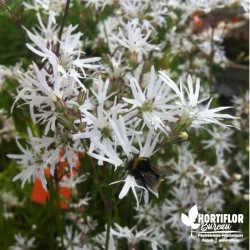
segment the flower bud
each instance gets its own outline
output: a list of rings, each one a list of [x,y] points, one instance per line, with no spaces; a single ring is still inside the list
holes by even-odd
[[[67,112],[68,108],[66,104],[62,99],[58,98],[56,98],[58,99],[54,102],[58,112],[63,113],[63,112]]]
[[[77,103],[80,105],[84,104],[85,98],[85,91],[82,89],[79,93],[77,97]]]
[[[33,64],[31,64],[28,66],[30,70],[34,70],[34,68]]]
[[[188,134],[185,132],[180,132],[178,136],[178,138],[182,141],[186,141],[188,138]]]
[[[233,176],[236,181],[237,179],[237,181],[242,179],[242,175],[240,174],[234,174]]]
[[[78,114],[78,107],[75,105],[73,105],[72,110],[74,114]]]
[[[71,128],[71,123],[66,117],[62,116],[58,116],[57,118],[58,122],[68,129],[69,131]]]
[[[129,61],[132,66],[133,66],[137,65],[138,61],[138,54],[135,52],[130,52],[129,55]]]

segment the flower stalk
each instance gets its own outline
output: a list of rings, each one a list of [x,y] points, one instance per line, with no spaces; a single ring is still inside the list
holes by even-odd
[[[65,8],[63,17],[60,28],[59,32],[58,37],[57,49],[56,54],[59,55],[60,47],[60,42],[58,41],[60,41],[62,37],[63,31],[66,21],[69,9],[70,4],[70,0],[67,0]]]

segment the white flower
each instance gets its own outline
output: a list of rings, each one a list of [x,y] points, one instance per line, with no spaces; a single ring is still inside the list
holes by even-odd
[[[246,164],[244,163],[248,161],[248,154],[244,154],[244,152],[240,151],[238,151],[234,156],[234,160],[236,164],[239,168],[240,169],[242,174],[245,175],[249,175],[248,164]]]
[[[200,162],[197,162],[194,166],[197,177],[203,185],[211,188],[211,187],[215,188],[216,187],[222,183],[221,179],[222,175],[222,173],[224,170],[222,167],[221,169],[219,165],[213,166],[209,166],[204,163]]]
[[[85,182],[87,178],[85,178],[87,177],[83,174],[79,176],[77,175],[71,175],[68,177],[69,176],[64,176],[62,180],[59,184],[60,187],[66,187],[72,189],[72,190],[76,188],[76,185],[80,183]]]
[[[13,208],[24,205],[21,203],[23,202],[19,202],[17,197],[11,192],[6,190],[2,190],[0,194],[0,195],[2,202],[3,216],[5,219],[9,219],[14,217]]]
[[[47,182],[44,171],[44,166],[42,163],[42,159],[40,150],[34,150],[34,147],[30,149],[26,149],[17,141],[16,143],[23,154],[18,155],[16,154],[9,154],[7,155],[8,157],[16,160],[18,164],[22,166],[25,170],[24,170],[13,178],[13,181],[20,179],[22,180],[22,187],[23,187],[26,181],[29,180],[33,179],[38,178],[40,179],[45,190],[46,188],[46,184]]]
[[[228,119],[237,119],[236,117],[226,114],[221,114],[218,112],[228,109],[232,107],[221,107],[210,109],[209,108],[212,101],[212,97],[206,106],[200,104],[208,99],[199,100],[200,81],[197,78],[196,83],[195,88],[194,88],[192,79],[190,75],[188,76],[187,83],[188,86],[184,86],[184,85],[180,79],[180,88],[167,76],[165,72],[161,71],[159,77],[176,93],[179,99],[176,103],[180,108],[180,112],[179,116],[181,125],[199,127],[204,124],[215,124],[225,128],[231,126],[222,123],[221,120]]]
[[[12,139],[16,137],[17,135],[15,128],[14,122],[12,117],[8,117],[6,111],[4,109],[0,109],[0,144],[4,141],[2,140],[8,141],[8,142]]]
[[[11,207],[20,206],[21,204],[18,200],[16,196],[11,192],[6,190],[2,190],[1,194],[1,198],[3,202],[4,206],[8,207],[6,208]]]
[[[183,225],[180,219],[180,213],[181,215],[180,207],[187,207],[187,203],[188,205],[190,201],[190,197],[188,194],[186,189],[181,188],[173,188],[171,191],[172,197],[174,197],[174,199],[172,200],[166,199],[164,202],[163,207],[166,214],[167,216],[168,214],[167,221],[166,219],[165,224],[169,224],[174,228],[179,228],[182,226],[183,228]]]
[[[82,0],[85,4],[86,2],[86,7],[91,6],[92,6],[96,9],[95,10],[101,9],[102,12],[103,10],[106,6],[107,5],[112,5],[114,2],[114,0]]]
[[[62,236],[62,240],[61,242],[61,238],[57,238],[58,243],[59,247],[64,247],[64,249],[74,250],[78,250],[85,249],[82,242],[81,233],[77,231],[73,231],[73,230],[72,226],[66,226],[66,234]],[[63,245],[61,244],[62,242],[63,244]]]
[[[82,152],[82,148],[73,143],[69,138],[63,137],[58,136],[57,134],[52,137],[45,137],[45,136],[41,138],[33,136],[31,131],[28,127],[29,141],[30,148],[25,149],[17,140],[17,145],[23,154],[9,154],[8,157],[16,160],[18,164],[22,166],[25,170],[20,173],[14,177],[13,181],[20,179],[22,180],[22,188],[26,181],[32,179],[39,178],[45,190],[47,181],[45,176],[44,169],[49,166],[51,175],[54,176],[56,164],[61,162],[69,164],[69,169],[71,172],[74,168],[78,160],[77,151]]]
[[[55,16],[58,15],[63,12],[65,6],[65,2],[60,0],[34,0],[31,2],[25,2],[23,3],[25,8],[28,9],[33,9],[39,12],[39,10],[42,10],[42,12],[49,15],[51,13],[53,13]]]
[[[232,134],[233,136],[233,131],[227,131],[229,130],[224,131],[218,130],[220,129],[213,128],[213,130],[207,130],[208,132],[212,137],[210,140],[203,140],[202,142],[205,146],[204,145],[204,149],[210,148],[214,148],[216,152],[217,157],[223,157],[225,151],[230,152],[232,151],[230,150],[236,146],[232,144],[231,140]]]
[[[37,246],[34,245],[35,238],[33,237],[29,239],[27,238],[29,237],[23,236],[19,233],[17,234],[15,234],[14,237],[16,242],[15,245],[10,246],[9,249],[10,250],[21,250],[26,249],[28,250],[33,249]]]
[[[126,238],[129,244],[136,245],[134,244],[138,243],[143,240],[147,241],[151,241],[150,236],[149,238],[150,232],[151,234],[154,229],[153,228],[145,229],[146,230],[137,231],[136,226],[130,229],[127,227],[122,227],[116,223],[115,224],[115,228],[111,228],[111,234],[116,237],[121,238]]]
[[[180,186],[180,188],[187,188],[190,184],[196,180],[194,173],[192,169],[194,164],[194,160],[193,155],[189,153],[190,154],[184,153],[186,154],[179,153],[178,160],[178,162],[176,163],[172,163],[174,166],[174,171],[170,174],[166,176],[166,178],[170,183],[174,183],[176,185]]]
[[[105,231],[99,234],[94,237],[94,241],[101,247],[101,250],[106,243],[106,238],[107,230],[105,230]],[[109,244],[108,247],[109,250],[115,250],[119,249],[115,246],[115,242],[112,234],[110,234]]]
[[[56,68],[53,70],[53,74],[50,74],[44,69],[39,70],[39,69],[35,63],[33,65],[34,71],[25,73],[26,74],[22,73],[19,80],[20,80],[21,87],[16,97],[13,106],[19,99],[23,99],[30,107],[30,113],[32,118],[34,122],[47,123],[45,130],[45,134],[47,134],[49,130],[55,131],[55,123],[57,119],[57,114],[56,110],[55,103],[58,99],[64,102],[69,101],[72,97],[76,96],[79,92],[76,87],[76,83],[73,79],[69,80],[60,75]]]
[[[243,193],[244,189],[244,183],[241,181],[236,181],[232,183],[229,188],[235,196],[237,196]]]
[[[143,30],[144,27],[140,27],[140,25],[135,21],[131,22],[128,22],[125,26],[124,28],[119,28],[119,32],[118,35],[112,34],[112,39],[125,48],[130,52],[133,59],[135,62],[142,60],[142,56],[147,54],[148,52],[153,50],[157,50],[157,47],[153,45],[149,44],[148,40],[151,34],[151,31],[146,31],[146,32],[145,36]]]
[[[165,241],[164,233],[162,233],[158,230],[151,226],[139,231],[137,230],[136,226],[135,226],[131,228],[126,227],[122,227],[116,223],[115,224],[113,228],[111,228],[111,235],[115,237],[116,238],[125,238],[127,241],[128,245],[132,246],[136,246],[139,242],[144,241],[146,241],[150,243],[151,247],[151,249],[155,250],[160,249],[165,246],[165,247],[169,247],[169,243],[166,239]]]
[[[224,29],[217,27],[215,28],[209,28],[204,31],[198,35],[194,35],[193,38],[195,42],[200,49],[201,53],[202,52],[208,57],[212,55],[213,57],[213,63],[217,64],[221,66],[225,67],[228,60],[225,55],[224,47],[221,44],[223,43],[224,33]]]
[[[232,100],[234,108],[235,108],[236,112],[236,113],[238,116],[245,115],[249,113],[249,91],[247,90],[243,96],[233,96]]]
[[[89,205],[89,200],[91,200],[91,198],[87,196],[89,195],[87,192],[87,195],[85,197],[78,200],[77,203],[72,203],[71,202],[70,207],[75,208],[81,208]]]
[[[169,87],[165,86],[161,79],[156,77],[154,68],[152,65],[151,69],[149,81],[143,92],[141,87],[135,78],[131,78],[129,86],[130,86],[133,95],[133,99],[123,98],[126,102],[133,105],[131,109],[132,113],[137,108],[137,113],[142,114],[143,121],[149,129],[157,130],[158,129],[166,134],[171,130],[165,122],[171,122],[176,121],[175,117],[176,113],[175,107],[170,103],[174,98],[176,96],[169,93]]]
[[[127,175],[126,179],[124,180],[113,182],[108,185],[112,185],[121,182],[125,182],[125,183],[119,195],[119,199],[123,199],[126,196],[130,189],[131,188],[137,203],[137,211],[139,207],[139,201],[137,195],[136,188],[142,189],[143,192],[144,190],[144,199],[146,204],[148,201],[148,192],[146,188],[142,186],[138,185],[135,179],[132,175]]]
[[[123,80],[123,78],[126,74],[127,71],[131,68],[127,65],[126,64],[122,53],[120,53],[112,57],[108,55],[109,62],[107,65],[103,65],[105,73],[107,73],[109,77],[113,84],[114,82],[116,85],[118,80],[118,83]]]
[[[225,200],[223,198],[224,196],[222,192],[220,191],[216,192],[209,193],[209,194],[205,200],[203,204],[203,208],[206,210],[215,212],[216,211],[223,211],[224,203],[225,205]]]
[[[98,25],[98,32],[96,41],[94,46],[97,47],[98,47],[99,43],[104,41],[107,45],[110,51],[113,55],[116,50],[117,46],[117,41],[112,41],[111,36],[111,34],[115,34],[118,32],[118,28],[122,22],[120,17],[114,16],[108,16],[107,19],[104,20],[99,22]],[[120,51],[119,54],[121,53]]]
[[[109,89],[109,85],[110,83],[108,79],[104,82],[102,81],[101,76],[99,76],[98,81],[94,81],[94,83],[97,87],[97,91],[96,91],[92,88],[90,88],[92,92],[96,98],[98,102],[99,105],[104,105],[107,100],[113,95],[116,93],[110,94],[108,97],[107,94]]]
[[[116,167],[122,165],[123,163],[118,152],[118,148],[122,147],[122,151],[127,156],[134,152],[138,152],[132,145],[129,137],[130,135],[126,128],[124,118],[121,116],[118,117],[118,113],[122,111],[123,105],[114,105],[110,110],[106,111],[103,105],[99,105],[97,108],[97,112],[96,116],[85,110],[82,110],[82,113],[85,118],[81,119],[86,123],[86,127],[84,131],[80,133],[72,135],[74,140],[80,139],[84,139],[89,138],[91,143],[89,147],[88,154],[94,158],[98,159],[98,164],[102,165],[104,161],[108,162],[112,164]]]
[[[148,29],[155,30],[156,27],[165,25],[166,21],[165,14],[166,16],[167,12],[166,3],[165,3],[161,1],[151,1],[145,0],[147,1],[129,0],[123,0],[121,1],[120,2],[120,7],[122,12],[125,13],[124,18],[130,20],[130,21],[134,20],[138,20],[143,23],[141,24]]]
[[[51,48],[52,46],[56,46],[57,40],[58,26],[55,21],[55,14],[52,12],[50,12],[47,18],[47,24],[43,22],[42,18],[39,12],[38,14],[37,12],[37,16],[39,24],[36,31],[34,28],[34,34],[38,37],[36,38],[40,38],[41,42],[46,45],[50,44]],[[26,32],[29,33],[29,31]]]
[[[1,89],[3,84],[7,78],[15,76],[14,75],[14,71],[9,67],[3,66],[5,65],[0,65],[0,89]]]
[[[80,79],[86,77],[86,73],[84,69],[95,69],[99,67],[99,65],[93,64],[99,61],[100,59],[99,57],[87,58],[84,59],[80,56],[85,53],[79,49],[81,33],[72,34],[76,29],[77,26],[70,25],[65,31],[61,40],[62,41],[58,41],[60,44],[59,56],[57,56],[56,51],[56,47],[51,45],[47,43],[38,35],[33,34],[27,30],[28,35],[34,44],[34,45],[27,43],[27,47],[33,52],[43,58],[44,62],[46,59],[51,65],[53,69],[55,69],[62,74],[65,78],[72,77],[76,81],[77,81],[80,86],[85,89],[85,86],[81,83]]]
[[[137,212],[136,216],[134,217],[138,220],[138,224],[145,221],[147,226],[155,229],[152,233],[156,236],[161,237],[161,231],[164,231],[168,223],[167,221],[166,223],[166,219],[169,214],[169,209],[165,208],[164,204],[155,204],[149,203],[149,204],[143,207],[141,206]],[[161,238],[161,239],[158,243],[164,244],[163,243],[163,238]]]
[[[158,215],[159,215],[160,210],[158,206],[156,205],[154,206],[150,201],[147,205],[139,207],[139,208],[135,216],[135,217],[137,220],[138,224],[139,224],[144,221],[146,221],[147,225],[151,225],[151,222],[152,224],[154,220],[155,222],[155,216]],[[153,227],[155,226],[153,223]],[[158,222],[157,220],[157,222],[156,225]]]

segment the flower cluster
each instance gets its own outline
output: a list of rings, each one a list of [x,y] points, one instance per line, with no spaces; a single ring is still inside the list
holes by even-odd
[[[67,188],[71,191],[70,210],[64,217],[73,224],[64,228],[65,233],[60,232],[55,244],[60,248],[71,249],[103,249],[105,244],[107,249],[118,249],[124,238],[129,249],[134,249],[142,240],[151,245],[151,249],[169,248],[177,236],[180,244],[185,244],[188,235],[179,217],[183,210],[195,204],[202,206],[205,213],[221,211],[226,202],[223,190],[229,191],[232,195],[239,196],[244,192],[244,183],[235,168],[230,169],[231,164],[236,164],[243,172],[245,159],[243,155],[238,155],[236,160],[227,159],[227,155],[238,149],[234,140],[234,127],[239,127],[239,118],[246,105],[236,97],[234,102],[238,107],[236,116],[230,106],[219,106],[211,95],[215,81],[213,71],[216,66],[226,67],[228,62],[222,46],[226,24],[221,28],[221,22],[215,21],[216,12],[230,5],[245,6],[245,1],[209,1],[111,0],[55,1],[43,1],[36,0],[23,3],[26,10],[34,9],[37,13],[37,25],[34,29],[23,28],[27,37],[26,47],[33,56],[32,60],[27,68],[22,66],[14,76],[19,84],[12,109],[13,115],[18,107],[27,106],[31,120],[26,138],[27,146],[23,144],[21,136],[17,138],[16,143],[21,153],[9,153],[8,157],[15,160],[23,169],[12,180],[21,180],[23,188],[25,183],[40,179],[44,189],[52,192],[56,188]],[[111,225],[111,221],[101,230],[94,218],[95,214],[90,208],[97,193],[94,189],[99,191],[106,208],[111,211],[118,208],[120,202],[125,205],[131,191],[135,200],[137,213],[131,218],[139,221],[137,226],[122,226],[117,223]],[[82,25],[65,24],[67,13],[78,8],[96,15],[104,15],[95,24],[96,35],[88,40]],[[34,241],[16,235],[17,244],[21,243],[29,248],[34,247]],[[14,74],[4,67],[0,67],[0,82],[4,81]],[[158,202],[149,201],[150,192],[158,198]],[[200,249],[200,244],[186,243],[196,249]],[[146,205],[140,206],[142,196]],[[89,185],[90,189],[83,195]],[[112,8],[112,15],[108,14]]]
[[[207,99],[199,101],[200,82],[198,78],[194,86],[191,76],[188,76],[187,85],[180,82],[180,86],[174,83],[163,70],[156,74],[152,66],[148,81],[139,82],[135,77],[124,76],[123,81],[131,90],[132,98],[126,98],[130,95],[128,89],[121,92],[120,99],[114,98],[115,94],[120,95],[117,89],[114,93],[110,93],[110,84],[108,79],[104,82],[100,77],[96,80],[90,74],[87,79],[93,79],[93,87],[87,90],[83,82],[87,75],[85,70],[99,68],[96,64],[100,59],[99,57],[89,58],[82,58],[84,52],[79,49],[81,33],[74,33],[76,26],[65,27],[61,37],[54,35],[59,32],[53,23],[53,13],[49,11],[47,25],[43,24],[39,15],[38,17],[40,28],[34,34],[27,30],[28,35],[32,43],[28,43],[27,47],[41,58],[42,64],[38,66],[34,62],[28,73],[22,73],[21,87],[15,101],[22,99],[30,108],[31,116],[35,122],[46,123],[45,135],[51,130],[59,133],[62,127],[68,129],[68,135],[72,135],[73,141],[84,140],[84,147],[89,139],[87,154],[98,160],[98,164],[102,165],[106,162],[110,163],[116,167],[121,166],[131,158],[138,156],[150,158],[156,149],[158,141],[168,140],[170,134],[185,131],[189,125],[198,126],[205,124],[216,124],[224,127],[228,126],[221,123],[221,119],[234,119],[235,117],[225,114],[217,113],[229,107],[209,109],[211,100],[205,105],[201,104]],[[111,52],[117,50],[117,45],[126,49],[131,55],[136,57],[136,62],[140,62],[143,58],[149,56],[143,53],[149,52],[155,49],[147,41],[150,36],[150,25],[146,28],[144,23],[140,24],[136,19],[138,15],[134,14],[124,26],[124,30],[120,29],[110,38],[113,43]],[[29,163],[36,158],[22,148],[26,159],[29,154],[31,158],[27,163],[22,165],[34,170],[45,183],[43,168],[49,162],[52,175],[59,155],[58,148],[51,154],[48,149],[55,138],[42,137],[42,139],[30,138],[31,148],[38,152],[42,146],[45,163],[41,165],[40,161],[35,160],[35,166]],[[136,1],[129,6],[125,8],[141,9]],[[74,159],[73,155],[67,147],[68,160],[70,163]],[[22,173],[24,181],[30,176],[26,171]],[[159,10],[163,6],[159,4],[153,8]],[[85,98],[81,100],[81,94],[85,94]],[[128,184],[133,182],[127,177]],[[121,4],[122,11],[126,6]],[[53,154],[53,160],[48,156]],[[143,30],[147,32],[142,36]],[[22,177],[18,175],[15,179]],[[95,85],[98,89],[94,90]]]

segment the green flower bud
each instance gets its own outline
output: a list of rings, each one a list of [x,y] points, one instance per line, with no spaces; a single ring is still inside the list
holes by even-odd
[[[62,116],[58,116],[57,118],[58,122],[68,129],[69,131],[71,128],[71,123],[66,117]]]
[[[81,122],[78,127],[78,128],[81,132],[84,128],[84,124]]]
[[[62,99],[58,98],[57,99],[55,102],[54,101],[57,111],[61,113],[66,112],[67,112],[68,108],[66,104]]]
[[[186,141],[188,138],[188,134],[185,132],[180,132],[178,136],[178,138],[182,141]]]
[[[80,105],[84,104],[85,98],[85,93],[83,89],[79,92],[79,93],[77,97],[77,103]]]
[[[78,114],[78,107],[75,105],[74,104],[72,110],[74,114]]]

